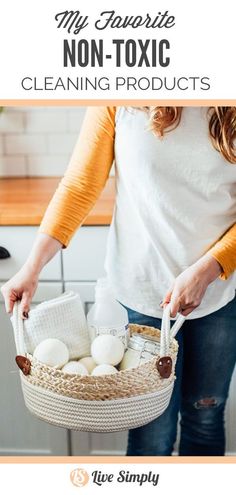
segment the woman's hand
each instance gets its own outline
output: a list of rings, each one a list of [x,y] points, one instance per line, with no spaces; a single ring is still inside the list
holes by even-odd
[[[14,305],[17,300],[21,300],[21,314],[23,319],[28,318],[28,313],[30,308],[30,304],[38,284],[39,275],[42,269],[55,255],[62,247],[62,244],[57,240],[46,234],[39,233],[36,239],[30,254],[26,262],[16,275],[14,276],[0,288],[5,301],[5,306],[8,313],[12,313]]]
[[[28,313],[30,308],[30,304],[38,284],[38,273],[31,269],[26,263],[12,278],[1,287],[1,292],[3,296],[5,301],[5,305],[7,313],[12,313],[14,305],[17,300],[21,300],[21,314],[23,319],[28,318]]]
[[[162,307],[169,303],[171,304],[171,316],[175,317],[178,312],[185,316],[189,314],[201,304],[202,299],[209,284],[215,280],[219,276],[222,271],[221,265],[210,254],[206,254],[199,260],[183,272],[176,278],[172,287],[166,294],[162,303],[161,306]]]

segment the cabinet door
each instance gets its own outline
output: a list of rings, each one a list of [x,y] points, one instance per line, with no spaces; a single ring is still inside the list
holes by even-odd
[[[89,227],[85,226],[85,227],[80,228],[73,238],[67,249],[63,250],[62,254],[63,258],[63,268],[65,281],[92,281],[96,280],[100,277],[104,276],[104,263],[106,248],[107,238],[109,230],[109,227]]]
[[[0,455],[68,455],[68,434],[67,430],[55,427],[37,419],[26,409],[23,398],[20,382],[19,371],[15,363],[15,357],[16,353],[12,327],[8,316],[5,312],[4,305],[1,295],[0,306],[0,317],[1,347],[0,372],[1,376],[0,383],[0,395],[1,399],[0,420]],[[35,295],[34,302],[38,303],[45,299],[57,296],[62,292],[62,284],[58,283],[41,283]]]
[[[236,415],[236,368],[235,370],[232,379],[229,393],[229,397],[226,409],[225,426],[226,424],[226,449],[227,455],[236,455],[236,421],[235,423]]]
[[[127,432],[121,432],[106,434],[71,432],[71,433],[71,449],[72,455],[124,455],[126,450],[127,438]],[[65,290],[72,290],[79,293],[86,313],[94,302],[94,294],[95,282],[79,283],[71,283],[65,283]],[[120,414],[118,410],[116,414]]]
[[[0,246],[6,249],[11,257],[0,259],[0,280],[7,280],[11,277],[21,268],[29,253],[33,244],[38,229],[34,227],[21,226],[17,227],[10,226],[0,227]],[[43,269],[40,275],[40,280],[56,281],[60,281],[62,276],[61,271],[61,253],[58,253]]]

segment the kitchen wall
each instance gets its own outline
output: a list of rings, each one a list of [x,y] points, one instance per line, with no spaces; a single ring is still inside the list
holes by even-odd
[[[63,174],[71,154],[80,130],[85,110],[85,107],[5,107],[2,113],[0,113],[0,177],[15,176],[59,176]]]

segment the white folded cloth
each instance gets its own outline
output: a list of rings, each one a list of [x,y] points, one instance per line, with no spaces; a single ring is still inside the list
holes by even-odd
[[[29,318],[24,321],[24,341],[26,352],[33,354],[35,348],[40,342],[48,338],[56,338],[65,343],[68,348],[70,359],[81,358],[90,354],[90,342],[86,319],[79,294],[69,291],[64,293],[60,296],[54,299],[40,303],[29,312]],[[13,316],[11,319],[15,334],[16,334],[14,320]]]

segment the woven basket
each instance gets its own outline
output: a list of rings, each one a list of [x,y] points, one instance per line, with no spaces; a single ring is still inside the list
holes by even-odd
[[[41,419],[55,425],[74,430],[98,432],[110,432],[131,429],[148,423],[162,414],[169,404],[174,384],[175,376],[174,372],[178,349],[178,345],[174,337],[184,321],[183,316],[179,317],[170,330],[170,310],[168,305],[164,311],[161,332],[153,327],[130,325],[131,334],[137,332],[147,335],[156,336],[160,339],[160,355],[146,362],[135,368],[120,371],[114,375],[98,376],[81,376],[74,374],[68,374],[56,369],[42,364],[30,355],[26,353],[24,339],[24,322],[20,317],[19,302],[14,307],[13,315],[18,359],[21,363],[21,383],[26,406],[35,415]]]

